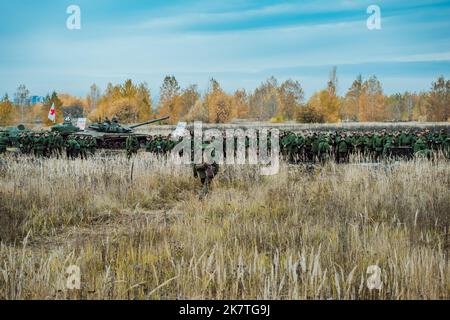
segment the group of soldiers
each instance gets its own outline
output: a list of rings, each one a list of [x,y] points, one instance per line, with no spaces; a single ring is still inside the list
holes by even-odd
[[[61,157],[65,149],[67,158],[72,159],[80,157],[85,160],[90,153],[90,155],[94,154],[97,146],[96,139],[91,136],[76,136],[72,135],[65,138],[58,132],[34,132],[29,131],[20,133],[17,137],[10,137],[4,133],[0,134],[0,153],[5,152],[7,147],[10,146],[18,148],[21,152],[23,154],[33,155],[37,157]]]
[[[148,152],[159,155],[165,155],[171,151],[178,142],[172,140],[169,136],[163,137],[161,134],[156,136],[149,136],[146,138],[144,147],[146,152]],[[137,154],[138,150],[141,148],[141,144],[136,136],[131,135],[126,139],[125,146],[126,150],[128,159],[130,159],[133,155]]]
[[[94,155],[96,151],[97,146],[97,142],[95,137],[89,136],[76,136],[72,135],[68,137],[65,145],[66,147],[66,154],[67,158],[71,159],[75,159],[79,157],[84,160],[90,155]]]
[[[287,131],[280,133],[280,152],[291,163],[310,162],[321,162],[333,159],[339,163],[348,162],[351,154],[358,154],[366,160],[377,161],[387,158],[411,158],[415,155],[421,155],[430,158],[434,152],[442,152],[445,156],[450,157],[450,136],[446,130],[432,132],[428,129],[414,130],[409,129],[392,131],[384,129],[377,131],[309,131],[298,133]],[[173,139],[169,136],[165,137],[160,136],[148,137],[145,150],[157,154],[168,154],[180,140]],[[250,144],[250,138],[245,136],[245,146],[248,150]],[[267,144],[270,150],[271,139],[269,134]],[[226,146],[224,142],[224,154],[226,157]],[[259,136],[256,143],[259,144]],[[238,147],[235,141],[235,149]]]
[[[391,131],[383,130],[374,132],[370,131],[309,132],[298,134],[291,132],[284,132],[280,138],[280,146],[282,154],[291,162],[313,162],[334,159],[337,163],[348,162],[350,154],[359,154],[363,157],[378,161],[384,158],[394,158],[399,157],[410,158],[416,154],[422,155],[430,158],[434,151],[442,151],[448,158],[450,155],[450,137],[446,131],[442,129],[438,132],[432,132],[427,129],[413,131],[409,129],[403,130]]]
[[[42,157],[61,156],[65,146],[64,138],[59,133],[47,132],[24,132],[19,134],[17,138],[11,143],[13,146],[18,147],[23,154],[33,154],[38,157]]]
[[[151,136],[147,137],[146,140],[145,148],[146,152],[149,152],[157,154],[166,154],[169,152],[177,145],[178,141],[174,141],[170,136],[166,136],[158,135],[153,137]]]
[[[428,129],[418,130],[408,129],[404,130],[390,131],[385,129],[378,131],[336,131],[332,132],[316,131],[309,131],[298,133],[288,131],[280,133],[280,152],[288,161],[296,163],[301,162],[318,162],[333,159],[339,163],[348,161],[351,154],[358,154],[367,159],[378,161],[384,158],[395,157],[411,158],[414,154],[420,154],[429,157],[435,152],[441,151],[445,156],[450,157],[450,136],[446,130],[432,132]],[[58,132],[29,132],[21,132],[16,138],[9,137],[4,133],[0,133],[0,153],[6,151],[6,146],[13,146],[19,148],[23,154],[33,154],[40,157],[62,156],[65,149],[67,158],[74,159],[80,157],[84,159],[95,153],[97,145],[96,138],[92,136],[70,135],[65,138]],[[147,137],[144,144],[145,151],[159,155],[168,154],[182,139],[174,139],[170,136],[155,135]],[[141,147],[141,144],[136,136],[130,135],[126,140],[125,146],[128,158],[136,154]],[[250,143],[246,136],[245,144],[248,149]],[[270,137],[268,137],[268,146],[270,149]]]

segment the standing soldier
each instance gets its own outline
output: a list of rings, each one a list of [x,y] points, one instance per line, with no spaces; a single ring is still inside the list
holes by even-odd
[[[42,134],[36,133],[33,140],[33,150],[34,156],[38,157],[42,157],[44,154],[45,146],[45,142],[44,138]]]
[[[52,156],[56,154],[56,148],[55,137],[55,133],[48,133],[47,136],[47,155],[48,157]]]
[[[42,156],[49,157],[49,136],[47,132],[46,132],[42,134],[41,133],[42,143]]]
[[[384,146],[384,132],[383,130],[380,134],[376,133],[373,138],[373,148],[375,155],[376,160],[378,161],[381,157],[383,152]]]
[[[193,170],[194,178],[200,178],[203,187],[198,198],[202,199],[209,191],[209,184],[217,174],[219,170],[219,165],[215,162],[211,163],[203,162],[200,164],[193,164]],[[205,141],[205,142],[201,147],[203,152],[209,145],[209,141]],[[212,156],[214,156],[214,149],[211,153]]]
[[[82,160],[86,160],[87,158],[87,141],[86,139],[87,137],[80,136],[78,140],[79,148],[79,153],[81,157]]]
[[[324,162],[324,161],[328,160],[330,154],[330,150],[331,150],[328,136],[324,135],[326,134],[321,134],[319,138],[318,149],[318,157],[320,162]]]
[[[433,135],[427,127],[422,135],[421,133],[421,137],[428,146],[429,149],[432,149],[434,146],[434,137]]]
[[[365,132],[361,139],[362,153],[365,156],[369,155],[371,151],[371,133],[369,132]]]
[[[92,136],[91,135],[88,139],[88,143],[87,146],[91,155],[93,156],[94,155],[96,151],[97,143],[96,138]]]
[[[411,134],[409,129],[407,129],[404,134],[400,134],[399,142],[399,146],[407,147],[411,147],[413,145],[413,141],[414,139],[412,134]]]
[[[152,152],[153,147],[152,142],[152,136],[147,136],[146,138],[145,147],[145,151],[148,152]]]
[[[386,158],[387,158],[391,157],[392,153],[392,149],[396,144],[396,139],[390,134],[386,137],[385,142],[383,149],[383,157]]]
[[[431,151],[429,147],[426,142],[426,139],[421,135],[423,134],[419,133],[417,134],[417,138],[413,146],[413,150],[415,155],[419,155],[426,156],[429,160],[431,157]]]
[[[56,132],[54,139],[55,149],[57,156],[58,159],[61,155],[62,157],[62,152],[64,144],[64,140],[62,136],[59,132]]]
[[[154,147],[153,151],[157,154],[162,154],[163,152],[163,145],[162,136],[160,135],[159,134],[154,142]]]
[[[348,161],[349,141],[346,136],[345,133],[341,132],[337,140],[337,162],[340,163],[346,162]]]
[[[9,142],[9,138],[7,137],[5,133],[0,133],[0,154],[5,153],[7,151],[7,147]]]
[[[67,141],[66,146],[66,152],[67,158],[74,160],[78,155],[80,148],[79,144],[74,136],[70,136]]]
[[[139,142],[136,136],[134,136],[130,135],[126,140],[126,144],[127,158],[130,159],[132,155],[133,155],[137,154],[138,150],[139,150],[140,146]]]
[[[319,140],[317,132],[314,132],[312,136],[312,144],[311,151],[313,155],[313,161],[315,162],[318,156],[319,146]]]
[[[19,148],[21,152],[21,153],[26,154],[26,133],[20,133],[19,136]]]

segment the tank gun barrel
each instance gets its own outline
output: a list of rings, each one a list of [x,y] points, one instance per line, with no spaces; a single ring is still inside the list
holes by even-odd
[[[128,127],[131,129],[132,129],[149,124],[165,120],[170,118],[170,116],[166,116],[164,117],[151,120],[141,123],[130,126]]]

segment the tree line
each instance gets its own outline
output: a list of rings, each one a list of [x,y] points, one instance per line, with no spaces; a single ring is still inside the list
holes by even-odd
[[[123,123],[134,123],[151,119],[158,116],[170,115],[170,123],[195,120],[211,123],[226,123],[236,119],[277,122],[294,121],[305,123],[313,123],[349,121],[369,122],[376,121],[450,121],[450,81],[441,76],[433,83],[427,92],[406,92],[389,95],[384,94],[381,82],[374,76],[365,79],[361,76],[357,77],[343,96],[337,95],[338,81],[336,68],[332,68],[327,85],[306,100],[300,82],[290,79],[280,82],[274,77],[270,77],[251,92],[241,89],[228,94],[216,79],[210,79],[208,87],[201,95],[197,85],[192,85],[182,88],[174,76],[170,75],[165,77],[159,91],[159,101],[154,106],[149,86],[145,83],[135,83],[131,80],[127,80],[122,84],[109,84],[103,93],[94,83],[90,88],[89,94],[82,98],[66,94],[53,92],[45,97],[44,102],[31,105],[29,101],[29,93],[24,85],[19,86],[12,101],[6,93],[0,102],[0,125],[14,124],[20,122],[34,122],[38,119],[49,126],[47,115],[50,107],[54,102],[57,112],[57,121],[62,122],[65,116],[78,117],[88,117],[92,122],[115,116]]]

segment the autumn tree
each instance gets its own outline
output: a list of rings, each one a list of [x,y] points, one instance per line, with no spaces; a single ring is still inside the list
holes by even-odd
[[[340,100],[337,96],[332,94],[329,90],[321,90],[321,91],[314,93],[311,97],[308,102],[309,107],[313,109],[315,114],[317,114],[319,118],[323,118],[325,122],[339,122],[339,116]]]
[[[176,96],[180,96],[180,87],[176,79],[173,75],[171,76],[167,76],[164,78],[162,86],[160,88],[160,95],[159,99],[162,104],[166,101],[172,99]]]
[[[167,76],[164,78],[162,86],[160,88],[160,94],[158,108],[158,113],[160,116],[165,115],[170,115],[169,123],[177,123],[181,119],[183,112],[184,107],[183,102],[180,96],[180,87],[176,79],[173,75],[171,76]]]
[[[123,85],[116,85],[108,84],[104,94],[99,100],[95,109],[89,114],[89,118],[94,121],[98,121],[106,117],[111,118],[115,116],[118,117],[121,122],[127,123],[134,123],[148,120],[154,117],[151,100],[151,96],[150,91],[146,83],[142,83],[138,85],[134,84],[130,79],[125,81]]]
[[[222,89],[219,84],[215,79],[210,79],[210,86],[204,100],[208,110],[209,122],[212,123],[225,123],[236,117],[237,115],[236,111],[233,107],[233,101],[232,97],[226,94]]]
[[[395,120],[400,121],[411,121],[413,118],[413,111],[415,104],[415,99],[414,95],[408,92],[403,93],[397,93],[390,95],[386,97],[386,113],[387,119]]]
[[[450,121],[450,80],[445,80],[444,76],[440,76],[437,81],[432,83],[432,87],[429,94],[428,99],[427,120],[432,121]]]
[[[339,97],[336,95],[337,89],[337,81],[336,70],[334,67],[330,73],[330,78],[327,84],[327,89],[322,90],[313,94],[313,96],[309,99],[308,103],[311,108],[319,115],[323,118],[325,122],[332,122],[330,123],[338,122],[340,119],[339,115],[341,102]]]
[[[16,109],[9,99],[8,95],[6,93],[2,99],[1,98],[0,105],[0,125],[10,125],[14,123],[17,119],[18,114]]]
[[[189,85],[187,88],[183,89],[180,97],[181,101],[180,116],[179,114],[180,119],[184,120],[187,115],[192,108],[193,108],[195,104],[200,98],[200,94],[198,91],[197,85]]]
[[[318,110],[311,105],[310,104],[306,104],[306,105],[298,110],[295,116],[296,121],[300,122],[301,123],[321,123],[325,122],[325,119],[322,113],[318,112]]]
[[[428,98],[428,93],[422,92],[421,93],[417,93],[413,94],[413,98],[414,104],[413,109],[412,120],[415,121],[425,121],[427,120]]]
[[[280,102],[277,112],[277,116],[283,119],[291,120],[299,110],[302,105],[304,97],[304,92],[299,82],[289,79],[282,83],[278,89],[278,91]]]
[[[243,89],[241,90],[236,90],[232,98],[232,107],[234,110],[235,115],[236,113],[236,117],[242,119],[247,117],[249,112],[249,98],[245,90]]]
[[[200,99],[198,99],[194,105],[185,117],[185,120],[190,122],[197,121],[205,122],[205,123],[209,122],[209,114],[208,107],[205,102]]]
[[[275,116],[277,111],[280,107],[281,102],[278,90],[278,82],[274,77],[270,77],[257,88],[254,91],[249,100],[249,114],[250,116],[259,120],[268,120]]]
[[[348,90],[343,100],[343,105],[342,103],[340,115],[342,119],[347,120],[357,121],[359,113],[360,107],[360,99],[362,91],[362,87],[363,83],[361,74],[353,82],[351,87]]]
[[[380,82],[376,76],[372,76],[363,83],[360,97],[359,110],[359,121],[365,122],[368,121],[380,121],[387,120],[387,111],[382,86]]]

